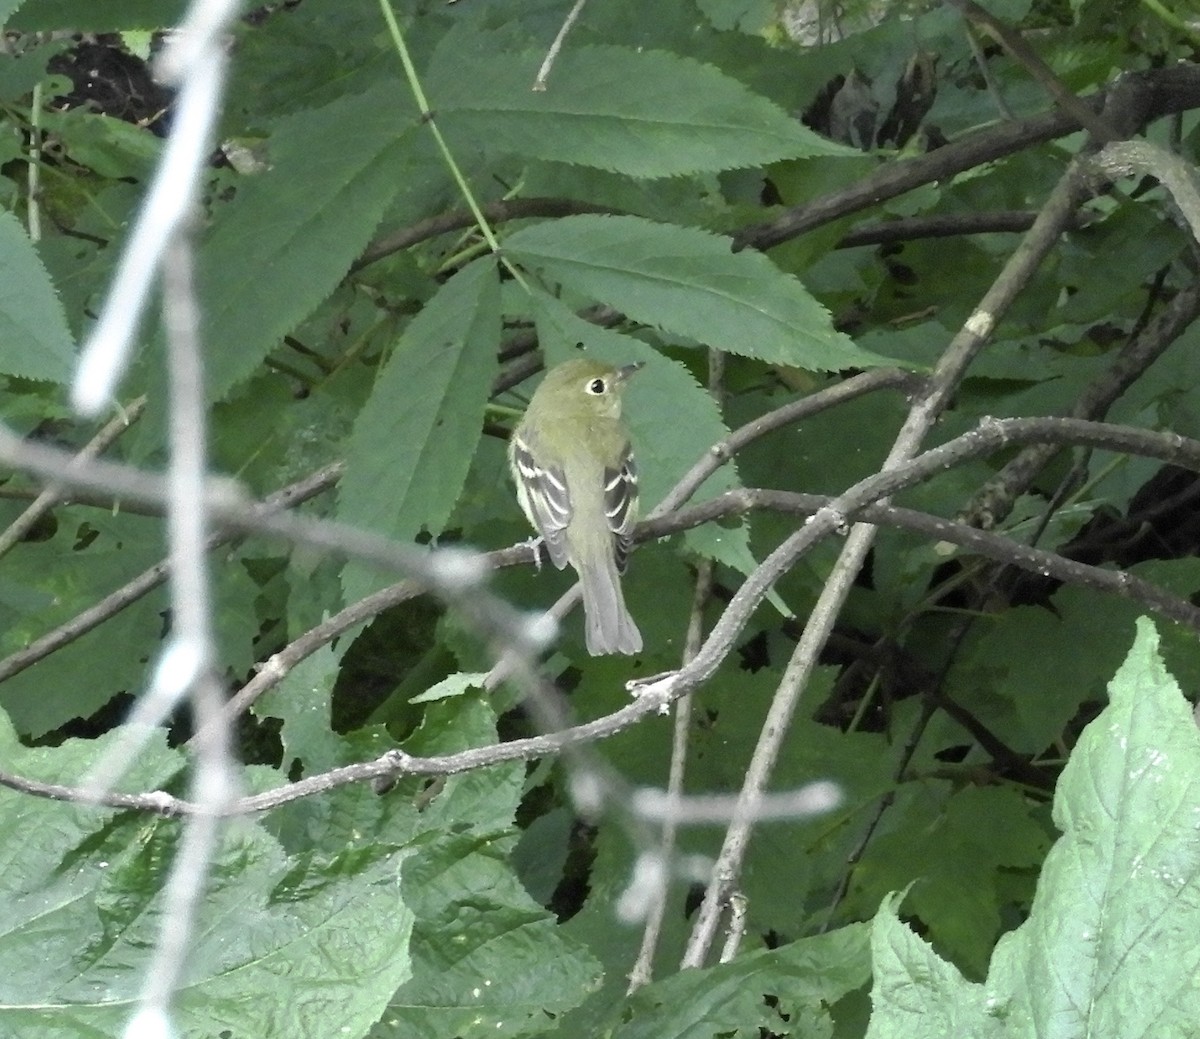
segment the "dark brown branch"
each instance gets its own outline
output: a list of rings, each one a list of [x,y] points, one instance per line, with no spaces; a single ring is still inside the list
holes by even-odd
[[[902,464],[864,479],[828,503],[782,543],[746,579],[711,632],[703,648],[691,663],[670,676],[683,689],[695,688],[711,677],[756,609],[780,577],[820,539],[847,528],[850,519],[866,506],[916,485],[952,467],[1012,445],[1042,441],[1077,445],[1153,457],[1200,472],[1200,442],[1169,433],[1158,434],[1114,425],[1066,419],[984,419],[976,429]]]
[[[969,20],[985,29],[1056,101],[1062,110],[1070,115],[1100,143],[1118,139],[1122,136],[1104,117],[1083,103],[1025,41],[1021,35],[972,0],[947,0]]]
[[[1089,419],[1100,418],[1145,371],[1200,315],[1200,281],[1193,280],[1152,320],[1118,352],[1112,364],[1086,387],[1071,409],[1071,417]],[[1041,470],[1062,448],[1058,445],[1046,443],[1033,445],[1020,452],[979,490],[959,515],[965,522],[985,527],[995,526],[1007,516],[1015,499],[1028,488]]]
[[[743,229],[733,236],[735,250],[750,247],[765,250],[788,239],[921,186],[1079,130],[1083,124],[1073,114],[1055,110],[1025,119],[984,128],[923,156],[892,162],[850,187],[796,207],[770,221]],[[1200,107],[1200,71],[1193,66],[1179,66],[1123,75],[1119,83],[1077,102],[1087,112],[1099,112],[1119,94],[1125,106],[1111,121],[1127,135],[1151,119]],[[436,216],[376,239],[351,268],[351,274],[386,256],[439,235],[474,226],[474,217],[464,209]],[[558,198],[518,198],[488,203],[482,210],[491,223],[539,217],[551,218],[588,213],[614,213],[619,211],[577,200]],[[969,219],[964,230],[939,229],[939,221],[964,218],[915,218],[911,221],[896,221],[915,229],[904,237],[910,238],[992,230],[1020,231],[1029,226],[1019,214],[980,215],[978,229],[971,231]],[[840,244],[845,247],[890,239],[884,225],[853,230]],[[926,220],[929,231],[920,230]]]
[[[169,574],[169,566],[165,560],[151,567],[103,599],[79,613],[69,621],[0,661],[0,682],[17,674],[89,632],[163,583]],[[344,467],[341,463],[334,463],[268,497],[263,504],[267,510],[284,510],[304,502],[333,486],[340,477]],[[232,530],[215,533],[208,539],[209,551],[231,541],[238,535]],[[162,513],[162,500],[137,502],[147,510]]]
[[[1022,120],[979,130],[925,155],[887,163],[875,173],[843,189],[791,209],[769,221],[743,229],[734,236],[734,248],[767,249],[830,222],[874,206],[913,189],[1079,130],[1080,122],[1067,113],[1056,110]],[[1126,73],[1114,84],[1081,101],[1092,111],[1100,111],[1108,100],[1128,101],[1130,111],[1122,111],[1120,120],[1113,119],[1123,130],[1132,122],[1139,126],[1152,119],[1200,106],[1200,69],[1193,65],[1182,65],[1143,73]]]
[[[836,244],[839,249],[913,241],[922,239],[952,237],[991,233],[1018,233],[1026,231],[1031,227],[1037,215],[1033,210],[1000,210],[998,211],[944,214],[891,219],[882,222],[860,225],[849,232]],[[1071,229],[1085,227],[1095,219],[1085,213],[1080,213],[1068,224]]]
[[[1136,601],[1161,617],[1185,625],[1200,634],[1200,608],[1128,572],[1083,564],[1055,552],[1034,548],[999,534],[982,531],[974,527],[913,510],[874,503],[857,510],[849,519],[910,531],[936,542],[956,545],[968,552],[1042,576]],[[762,509],[803,516],[812,515],[829,505],[831,499],[826,496],[750,488],[734,490],[638,527],[638,540],[650,540],[720,519]]]
[[[474,216],[467,210],[456,210],[423,220],[411,226],[383,236],[370,244],[359,259],[351,266],[350,273],[354,273],[383,258],[408,247],[449,232],[474,227],[476,223]],[[570,215],[614,213],[614,209],[569,199],[543,198],[516,198],[489,203],[481,207],[485,217],[491,224],[536,217],[561,217]]]

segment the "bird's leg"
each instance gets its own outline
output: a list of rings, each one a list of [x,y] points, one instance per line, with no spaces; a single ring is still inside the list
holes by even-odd
[[[540,535],[536,535],[521,543],[532,551],[535,569],[539,574],[542,566],[542,549],[544,545],[544,538]]]

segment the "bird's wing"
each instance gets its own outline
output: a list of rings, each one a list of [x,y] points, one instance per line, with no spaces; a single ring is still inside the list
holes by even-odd
[[[541,465],[523,438],[515,435],[510,442],[510,453],[515,474],[519,502],[526,516],[542,537],[553,564],[560,569],[566,566],[568,558],[565,530],[574,512],[565,477],[560,467]]]
[[[630,448],[627,445],[617,468],[606,467],[604,475],[604,502],[606,515],[614,537],[615,559],[618,571],[623,573],[632,543],[632,531],[637,519],[638,495],[638,478],[637,467]]]

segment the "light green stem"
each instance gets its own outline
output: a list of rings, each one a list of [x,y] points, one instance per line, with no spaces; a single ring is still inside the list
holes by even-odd
[[[413,64],[402,33],[388,0],[380,0],[380,7],[391,35],[411,90],[423,120],[428,125],[438,147],[474,218],[489,248],[497,256],[519,284],[528,291],[528,287],[520,271],[504,258],[498,241],[471,189],[454,158],[440,131]]]

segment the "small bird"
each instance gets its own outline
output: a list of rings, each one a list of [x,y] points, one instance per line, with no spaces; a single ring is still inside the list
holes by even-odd
[[[642,364],[613,367],[591,359],[574,359],[552,368],[534,394],[509,443],[509,460],[522,510],[542,538],[553,565],[562,570],[569,561],[579,575],[585,616],[586,647],[591,655],[636,653],[642,649],[642,637],[626,606],[618,576],[625,570],[637,512],[637,473],[628,434],[620,418],[623,391],[629,378]]]

